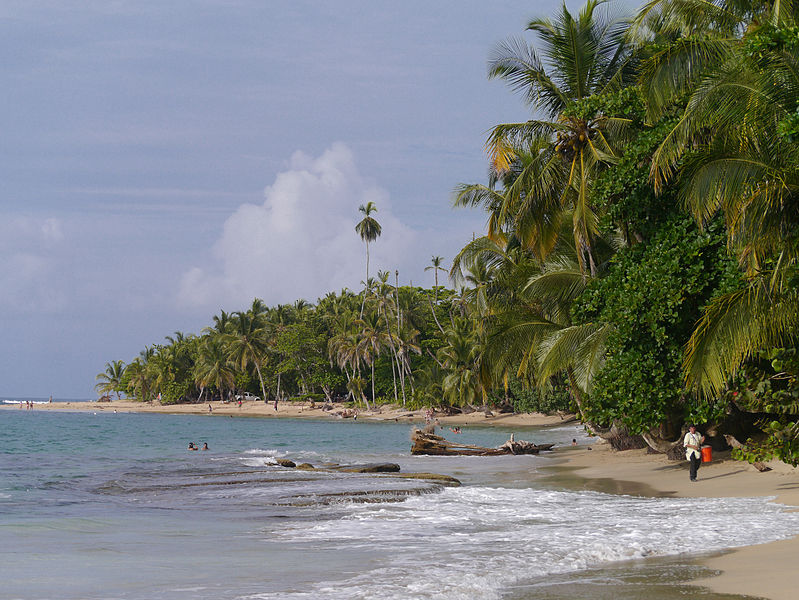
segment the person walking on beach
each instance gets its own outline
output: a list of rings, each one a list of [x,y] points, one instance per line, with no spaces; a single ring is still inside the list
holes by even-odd
[[[688,431],[685,435],[683,443],[686,451],[686,457],[690,462],[690,472],[689,470],[690,481],[695,482],[697,479],[697,473],[701,463],[701,445],[705,440],[704,436],[697,432],[695,424],[691,424]]]

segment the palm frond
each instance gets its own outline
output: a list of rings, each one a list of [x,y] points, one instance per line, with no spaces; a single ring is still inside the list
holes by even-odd
[[[758,277],[745,288],[722,296],[711,302],[706,309],[687,345],[683,368],[684,376],[689,387],[695,387],[702,395],[713,396],[721,392],[732,374],[744,360],[753,356],[758,350],[781,345],[796,331],[799,324],[799,297],[794,289],[786,294],[775,295],[769,292],[767,281]]]
[[[608,337],[613,330],[613,325],[602,323],[589,323],[565,328],[555,332],[540,343],[537,353],[539,364],[538,377],[543,380],[569,368],[573,369],[578,383],[583,391],[590,392],[592,380],[604,363],[604,349]]]

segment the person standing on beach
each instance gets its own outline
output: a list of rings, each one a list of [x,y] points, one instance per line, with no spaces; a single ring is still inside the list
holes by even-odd
[[[690,462],[690,472],[689,470],[690,481],[695,482],[697,479],[697,473],[701,463],[701,445],[705,440],[704,436],[697,432],[695,424],[691,424],[688,431],[685,435],[683,444],[686,451],[686,457]]]

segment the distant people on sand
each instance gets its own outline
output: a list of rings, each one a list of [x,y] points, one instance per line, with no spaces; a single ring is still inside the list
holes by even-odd
[[[578,445],[577,442],[576,438],[573,438],[572,441],[572,446],[576,446]]]
[[[213,411],[212,406],[209,402],[208,409],[210,414]]]
[[[685,435],[683,443],[686,451],[686,457],[690,464],[689,475],[690,481],[695,482],[697,479],[698,470],[701,464],[701,446],[706,438],[698,432],[695,425],[691,424],[688,431]]]

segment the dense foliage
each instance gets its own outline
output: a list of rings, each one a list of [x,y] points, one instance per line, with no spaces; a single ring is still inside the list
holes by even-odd
[[[714,414],[708,414],[707,403],[687,398],[681,368],[684,347],[704,306],[712,296],[737,287],[740,277],[735,262],[727,256],[723,225],[717,220],[701,231],[688,216],[674,215],[663,223],[647,243],[621,249],[614,257],[605,277],[592,281],[575,308],[578,321],[607,321],[615,326],[606,344],[606,363],[594,382],[590,406],[585,417],[600,423],[608,423],[618,419],[634,432],[646,431],[670,420],[707,422]]]
[[[502,79],[532,111],[518,122],[495,125],[487,139],[490,174],[487,183],[458,185],[454,205],[482,208],[488,215],[487,235],[470,241],[453,260],[448,274],[456,292],[437,283],[444,259],[433,256],[434,289],[391,286],[387,272],[369,277],[369,243],[379,243],[381,229],[373,202],[359,208],[363,218],[354,231],[366,244],[366,283],[362,293],[329,294],[317,302],[267,308],[257,299],[247,311],[218,315],[200,336],[178,336],[146,350],[128,365],[114,360],[98,378],[99,391],[170,402],[199,400],[245,392],[266,397],[345,398],[366,406],[385,401],[414,405],[495,405],[517,410],[575,410],[588,428],[601,435],[635,435],[660,452],[676,449],[688,422],[698,422],[721,446],[731,441],[738,457],[753,461],[777,458],[799,465],[799,121],[799,9],[782,2],[652,0],[631,19],[613,21],[603,3],[589,0],[576,15],[564,5],[551,17],[530,20],[531,43],[516,39],[498,45],[489,62],[489,77]]]

